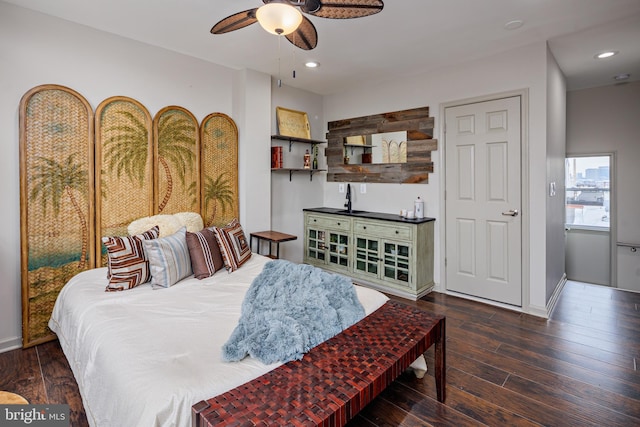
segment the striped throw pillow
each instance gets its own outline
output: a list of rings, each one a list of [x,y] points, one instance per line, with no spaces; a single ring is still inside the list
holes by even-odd
[[[109,283],[105,291],[118,291],[130,289],[148,281],[151,278],[148,259],[145,253],[141,242],[158,238],[159,234],[159,227],[155,226],[145,232],[134,236],[106,236],[101,239],[107,251],[108,269],[108,275]]]
[[[216,237],[222,256],[225,266],[228,272],[232,272],[236,270],[250,258],[252,253],[247,239],[239,222],[235,219],[223,227],[214,227]]]
[[[214,231],[208,227],[198,232],[186,232],[186,238],[188,247],[194,276],[198,279],[202,279],[213,275],[217,271],[224,268],[224,264],[219,246],[216,239]]]
[[[192,270],[188,247],[186,241],[186,227],[183,227],[172,235],[152,240],[146,240],[142,242],[149,261],[151,276],[151,283],[154,288],[167,288],[175,284],[184,278],[192,274]]]

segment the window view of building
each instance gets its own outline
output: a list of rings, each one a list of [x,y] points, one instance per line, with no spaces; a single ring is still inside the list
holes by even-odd
[[[610,156],[598,156],[596,157],[571,157],[566,159],[565,171],[566,205],[566,225],[609,228],[610,210]]]

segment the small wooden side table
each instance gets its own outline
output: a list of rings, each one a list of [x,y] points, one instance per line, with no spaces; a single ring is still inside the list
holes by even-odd
[[[282,242],[296,240],[297,236],[271,230],[267,230],[269,231],[265,231],[250,233],[250,247],[253,248],[253,242],[254,236],[257,240],[257,253],[260,254],[260,244],[262,240],[269,242],[269,252],[267,256],[273,259],[279,259],[279,244]],[[277,254],[273,255],[272,250],[272,245],[275,243],[276,249],[276,253]]]

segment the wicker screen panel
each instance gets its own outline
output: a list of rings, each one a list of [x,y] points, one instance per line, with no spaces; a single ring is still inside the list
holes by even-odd
[[[55,338],[47,324],[59,291],[70,278],[81,271],[94,267],[93,233],[94,197],[93,113],[89,104],[80,94],[66,87],[55,85],[44,85],[33,88],[23,96],[20,105],[21,266],[23,318],[23,347],[29,347]]]
[[[154,166],[156,205],[156,213],[170,214],[180,212],[200,212],[200,140],[198,122],[194,115],[184,108],[177,106],[170,106],[164,108],[157,113],[153,121],[154,139]]]
[[[100,178],[96,180],[96,252],[101,254],[96,261],[97,266],[106,265],[106,253],[101,243],[101,237],[108,235],[127,235],[127,225],[133,220],[154,214],[153,169],[152,121],[148,110],[137,101],[126,97],[111,97],[102,102],[96,110],[96,174]]]
[[[201,201],[201,213],[205,226],[215,225],[219,226],[227,224],[231,220],[239,217],[238,168],[238,132],[235,122],[225,114],[214,113],[207,116],[202,122],[200,127],[201,141],[201,178],[202,182]]]

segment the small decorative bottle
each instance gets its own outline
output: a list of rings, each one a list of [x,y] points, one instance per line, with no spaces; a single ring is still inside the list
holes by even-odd
[[[313,150],[313,156],[312,165],[312,169],[318,169],[318,158],[317,160],[318,153],[318,149],[317,145],[314,145]]]
[[[304,155],[304,166],[302,166],[306,169],[308,169],[311,167],[310,160],[310,154],[308,149],[307,149]]]
[[[423,200],[419,197],[415,200],[414,205],[415,217],[418,218],[424,218],[424,204]]]

